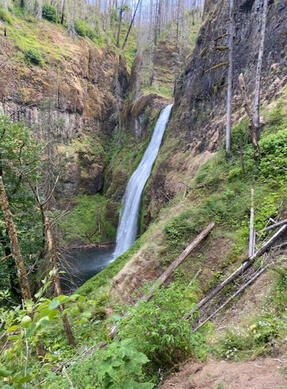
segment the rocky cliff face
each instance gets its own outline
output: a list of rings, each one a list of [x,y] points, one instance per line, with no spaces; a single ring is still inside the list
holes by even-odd
[[[157,210],[180,190],[185,188],[184,181],[185,176],[190,178],[196,172],[194,159],[199,153],[216,151],[224,139],[225,129],[225,110],[227,78],[228,54],[227,43],[228,2],[224,0],[218,1],[211,0],[207,2],[205,13],[207,18],[198,35],[196,46],[190,61],[178,83],[175,95],[175,105],[166,140],[159,157],[153,177],[149,183],[146,200],[146,224],[157,215]],[[262,7],[262,1],[256,0],[241,0],[236,3],[235,9],[236,37],[234,42],[233,111],[233,121],[240,119],[245,115],[238,92],[238,77],[240,73],[244,74],[248,92],[252,99],[254,88],[254,83],[260,35],[260,18]],[[262,103],[269,101],[280,91],[287,79],[287,67],[286,63],[287,51],[287,0],[269,1],[262,79]]]
[[[60,142],[68,146],[73,139],[79,139],[86,134],[99,139],[99,143],[104,143],[113,132],[118,123],[122,103],[128,88],[129,73],[124,59],[108,48],[102,49],[82,38],[78,38],[75,42],[71,41],[63,30],[46,22],[42,22],[37,37],[40,41],[48,36],[49,45],[53,48],[60,44],[62,52],[61,58],[47,54],[44,67],[27,65],[22,61],[17,60],[18,47],[13,38],[0,36],[0,108],[14,119],[23,119],[30,125],[37,123],[39,128],[48,125],[45,119],[48,109],[49,124],[61,123],[57,127],[61,138]],[[62,193],[66,196],[72,196],[78,193],[80,189],[89,194],[94,193],[101,189],[103,182],[104,158],[86,156],[89,151],[82,148],[80,153],[69,150],[68,154],[75,159],[69,165],[62,183]]]

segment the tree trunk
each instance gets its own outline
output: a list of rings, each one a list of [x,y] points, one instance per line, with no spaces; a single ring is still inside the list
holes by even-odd
[[[181,254],[167,269],[156,281],[150,291],[148,295],[143,297],[144,300],[149,301],[153,295],[155,290],[161,287],[173,273],[176,268],[181,264],[183,263],[183,262],[194,249],[197,248],[200,243],[204,240],[214,227],[216,223],[212,222],[192,241],[192,242]]]
[[[48,246],[48,251],[52,268],[55,272],[53,277],[54,279],[55,291],[57,296],[60,296],[62,293],[61,289],[59,273],[58,273],[56,257],[55,255],[53,239],[51,229],[50,221],[48,216],[47,214],[45,218],[46,222],[46,230]],[[66,333],[69,342],[72,346],[76,347],[76,343],[70,324],[68,319],[67,314],[64,314],[62,318],[64,329]],[[61,304],[59,307],[60,311],[63,312],[65,307]]]
[[[124,49],[126,44],[132,27],[134,23],[137,11],[139,5],[142,0],[138,0],[138,2],[137,2],[133,16],[128,29],[124,42],[122,46],[122,49]]]
[[[249,130],[254,150],[254,158],[256,159],[260,157],[260,151],[258,143],[256,134],[256,130],[250,108],[251,105],[249,100],[247,96],[245,83],[243,74],[241,73],[239,77],[239,85],[241,92],[242,99],[245,110],[249,120]]]
[[[42,18],[42,0],[38,0],[37,9],[37,13],[36,15],[37,19],[41,20]]]
[[[64,21],[65,9],[65,0],[62,0],[61,13],[61,25],[64,25]]]
[[[11,247],[11,251],[16,263],[17,269],[17,273],[19,280],[20,285],[22,294],[24,300],[31,299],[31,295],[30,288],[26,271],[24,264],[23,258],[21,252],[17,234],[14,223],[8,200],[2,178],[0,175],[0,202],[4,213],[5,221],[10,240]]]
[[[263,255],[275,242],[287,229],[287,225],[283,225],[278,232],[277,232],[251,257],[244,261],[240,267],[238,268],[230,275],[215,288],[205,297],[197,304],[196,308],[191,311],[190,313],[185,315],[184,318],[187,319],[196,311],[203,307],[209,301],[214,297],[226,286],[241,274],[249,267],[253,264],[255,260]]]
[[[264,51],[265,38],[266,26],[268,7],[268,0],[262,0],[264,1],[263,5],[263,9],[261,29],[261,35],[258,55],[258,59],[256,72],[255,83],[254,109],[254,123],[256,134],[259,134],[260,117],[259,113],[260,103],[260,83],[262,68],[263,57]]]
[[[229,48],[228,61],[229,61],[228,74],[227,98],[226,106],[227,110],[226,119],[226,155],[228,159],[230,158],[231,148],[231,123],[232,101],[232,89],[233,67],[233,50],[234,28],[234,0],[229,0],[229,24],[228,28],[229,40],[228,44]]]
[[[251,257],[254,253],[255,244],[254,237],[254,198],[254,189],[251,189],[251,204],[250,215],[250,219],[249,238],[249,257]]]
[[[119,22],[117,36],[117,40],[116,45],[119,49],[120,45],[120,35],[122,22],[123,10],[121,6],[119,16]]]

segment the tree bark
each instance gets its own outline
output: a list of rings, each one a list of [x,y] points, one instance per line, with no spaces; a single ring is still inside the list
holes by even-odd
[[[226,122],[226,155],[228,160],[230,158],[231,148],[231,123],[232,101],[232,89],[233,67],[233,51],[234,29],[234,0],[229,0],[229,27],[228,25],[229,40],[228,47],[229,45],[228,63],[229,61],[228,70],[228,77],[227,96],[226,109],[227,107]]]
[[[0,202],[4,213],[5,221],[10,240],[11,247],[11,251],[16,263],[17,269],[17,273],[19,280],[22,295],[24,300],[31,299],[31,293],[27,275],[23,259],[21,252],[17,234],[9,204],[5,189],[2,178],[0,175]]]
[[[256,73],[255,81],[255,85],[254,108],[254,123],[256,134],[260,133],[259,132],[260,118],[259,112],[260,104],[260,82],[261,78],[262,66],[264,50],[265,40],[266,26],[268,7],[268,0],[263,0],[263,11],[262,16],[261,33],[258,57]]]
[[[265,228],[264,231],[269,231],[276,228],[281,226],[287,224],[287,219],[283,220],[279,222]]]

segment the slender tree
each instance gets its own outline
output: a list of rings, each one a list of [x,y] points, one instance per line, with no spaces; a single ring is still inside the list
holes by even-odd
[[[22,294],[24,300],[31,299],[31,293],[27,274],[25,268],[24,261],[21,252],[17,234],[12,214],[10,210],[9,204],[4,185],[3,180],[1,175],[0,177],[0,203],[3,210],[6,225],[10,241],[11,247],[11,251],[16,263],[18,276]]]
[[[262,14],[261,33],[259,48],[257,65],[255,81],[255,85],[254,108],[254,124],[257,135],[258,134],[260,121],[259,111],[260,103],[260,84],[262,68],[263,57],[265,41],[266,27],[268,8],[268,0],[263,0],[263,10]]]
[[[234,0],[229,0],[229,15],[228,32],[229,36],[228,43],[229,49],[228,60],[229,64],[228,69],[228,77],[227,96],[226,109],[227,107],[226,122],[226,154],[228,159],[230,157],[231,147],[231,123],[232,101],[232,89],[233,67],[233,51],[234,29]]]
[[[139,5],[142,0],[138,0],[138,1],[135,8],[134,13],[129,26],[124,42],[122,46],[122,49],[124,49],[128,39],[130,32],[135,20],[137,12]]]

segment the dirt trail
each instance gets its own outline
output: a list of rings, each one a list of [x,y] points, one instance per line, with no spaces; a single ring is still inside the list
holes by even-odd
[[[209,361],[204,363],[188,363],[182,367],[180,371],[169,378],[165,382],[160,388],[163,389],[249,389],[287,389],[287,375],[283,374],[282,370],[286,365],[286,360],[280,359],[262,358],[254,361],[231,363],[224,361],[217,362],[213,361]]]

